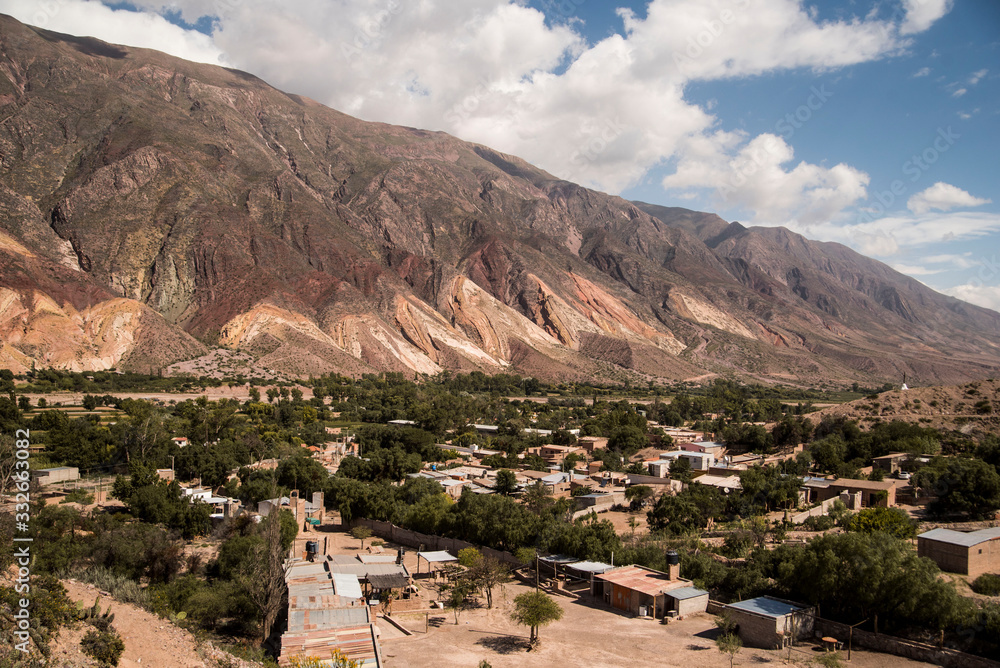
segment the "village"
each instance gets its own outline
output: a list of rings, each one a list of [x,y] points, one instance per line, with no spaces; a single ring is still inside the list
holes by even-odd
[[[245,515],[258,522],[275,511],[288,511],[298,530],[285,558],[286,603],[273,641],[280,666],[340,656],[358,666],[468,666],[470,653],[489,655],[487,665],[552,665],[547,643],[527,643],[517,628],[490,607],[484,610],[481,589],[457,599],[455,584],[477,559],[491,559],[502,574],[495,582],[504,608],[516,592],[543,591],[557,600],[563,608],[585,616],[597,638],[608,624],[626,636],[634,630],[644,638],[660,627],[666,633],[649,644],[670,652],[716,652],[714,638],[730,631],[756,660],[806,662],[831,653],[853,660],[852,665],[891,665],[885,655],[871,653],[871,649],[944,665],[975,665],[976,659],[947,648],[872,633],[821,617],[816,605],[765,595],[728,603],[713,600],[709,591],[680,576],[680,554],[667,548],[664,571],[636,564],[597,561],[561,554],[534,553],[533,559],[454,538],[427,534],[365,517],[344,518],[317,490],[308,495],[296,490],[249,505],[225,494],[226,487],[204,488],[197,479],[180,487],[187,503],[209,506],[212,523],[219,525]],[[806,446],[800,443],[770,455],[731,450],[707,432],[647,421],[648,434],[656,434],[617,471],[609,470],[600,456],[608,450],[609,436],[583,436],[580,429],[523,428],[536,443],[518,455],[535,463],[534,469],[490,465],[505,454],[488,446],[504,425],[470,423],[458,437],[433,443],[442,455],[406,477],[434,482],[453,503],[468,495],[503,495],[516,500],[535,492],[561,504],[568,522],[608,518],[621,533],[648,532],[646,514],[663,496],[674,497],[693,487],[716,489],[723,497],[741,492],[741,473],[775,468],[800,456]],[[764,514],[765,524],[790,528],[767,544],[802,544],[825,526],[816,518],[877,508],[896,508],[914,517],[922,516],[929,500],[912,487],[910,470],[930,460],[904,451],[878,456],[854,478],[809,474],[802,476],[791,500]],[[971,578],[1000,570],[1000,527],[970,532],[936,528],[915,536],[917,554],[932,559],[942,570]],[[362,443],[351,429],[327,426],[324,442],[302,446],[302,453],[333,477],[348,458],[365,460]],[[79,485],[79,471],[71,466],[34,471],[34,477],[46,490]],[[450,629],[472,619],[481,627],[472,646]],[[281,461],[270,457],[250,464],[242,471],[275,472]],[[713,533],[713,520],[708,520],[704,542],[721,546],[726,532]],[[179,451],[207,446],[176,435],[171,444]],[[386,429],[415,429],[416,421],[386,420]],[[109,503],[110,482],[96,490],[97,505]],[[154,471],[164,483],[174,482],[175,470],[167,468]],[[611,657],[603,664],[592,648],[586,665],[618,665]],[[435,659],[417,659],[418,652],[432,653]],[[239,480],[235,469],[227,478]]]

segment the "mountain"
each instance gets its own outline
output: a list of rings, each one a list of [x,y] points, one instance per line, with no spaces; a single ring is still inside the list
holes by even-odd
[[[812,242],[781,228],[746,228],[709,214],[629,202],[558,179],[517,158],[437,132],[359,121],[303,97],[280,92],[248,73],[179,60],[161,53],[49,32],[2,17],[0,27],[0,365],[21,370],[33,363],[81,370],[117,367],[155,369],[223,347],[251,355],[255,365],[292,374],[386,371],[433,374],[441,370],[515,371],[547,378],[617,380],[632,378],[690,379],[716,373],[802,382],[910,378],[918,382],[957,382],[996,374],[1000,315],[939,294],[842,246]]]

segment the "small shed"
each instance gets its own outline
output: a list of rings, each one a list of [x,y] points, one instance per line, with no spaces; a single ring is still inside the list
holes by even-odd
[[[810,606],[768,596],[763,596],[727,605],[726,609],[731,619],[737,626],[739,636],[745,645],[755,647],[769,649],[778,649],[791,645],[797,641],[808,637],[812,634],[815,618],[815,609]]]
[[[932,559],[943,571],[964,574],[974,578],[985,573],[994,573],[1000,570],[1000,526],[971,532],[963,532],[940,528],[925,532],[917,536],[917,547],[918,555]]]
[[[673,616],[681,617],[698,612],[706,611],[709,599],[709,592],[691,586],[665,591],[667,615],[673,610]]]
[[[681,579],[675,575],[636,565],[631,565],[595,575],[594,590],[595,595],[602,596],[604,601],[615,608],[638,616],[659,618],[706,611],[709,593],[695,589],[690,581]]]

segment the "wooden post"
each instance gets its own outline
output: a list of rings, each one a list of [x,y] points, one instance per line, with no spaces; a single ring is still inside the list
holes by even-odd
[[[429,613],[425,611],[425,634],[429,633],[428,632],[428,625]]]
[[[536,552],[536,562],[535,567],[536,575],[535,590],[538,591],[539,587],[539,557]]]
[[[853,625],[849,627],[849,636],[848,651],[847,660],[849,661],[851,660],[851,656],[853,636],[853,631],[854,627]]]

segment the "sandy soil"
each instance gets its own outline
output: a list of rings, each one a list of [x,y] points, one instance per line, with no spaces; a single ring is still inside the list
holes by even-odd
[[[527,652],[528,629],[515,625],[508,617],[514,596],[531,589],[522,583],[507,586],[504,595],[496,597],[494,610],[477,609],[462,613],[457,624],[451,611],[427,614],[427,632],[423,613],[393,615],[395,619],[413,633],[412,637],[386,638],[381,644],[386,665],[392,668],[463,668],[477,665],[483,658],[495,668],[569,666],[604,668],[627,666],[698,666],[728,668],[730,660],[716,649],[714,639],[717,633],[713,616],[702,613],[665,625],[649,619],[634,619],[602,605],[588,595],[578,598],[563,594],[552,594],[564,610],[563,619],[540,629],[540,647]],[[857,668],[890,668],[927,665],[888,655],[853,651],[851,665]],[[790,653],[743,648],[736,658],[736,664],[786,663]],[[809,643],[792,649],[790,665],[809,665],[822,651]]]
[[[603,668],[626,666],[698,666],[728,668],[730,661],[715,648],[714,639],[717,632],[713,615],[699,614],[664,625],[657,621],[631,618],[600,603],[587,594],[580,596],[546,589],[559,603],[565,612],[561,621],[540,629],[541,643],[537,649],[527,652],[528,629],[516,625],[508,618],[515,595],[531,590],[531,585],[516,581],[494,596],[494,610],[482,606],[461,612],[457,626],[452,610],[396,612],[391,617],[413,635],[406,636],[380,620],[382,654],[387,668],[471,668],[485,658],[494,668],[572,666]],[[736,658],[736,665],[765,664],[807,665],[820,655],[820,648],[805,643],[791,651],[791,664],[785,663],[790,653],[744,648]],[[296,544],[297,551],[304,550],[304,541],[319,539],[321,551],[325,545],[329,554],[358,554],[362,543],[328,524],[320,531],[301,535]],[[928,665],[889,655],[854,651],[850,665],[856,668],[894,668]],[[440,596],[432,579],[418,578],[421,598],[429,604]],[[416,550],[407,547],[403,560],[410,572],[417,573]],[[613,519],[617,524],[627,521],[628,513],[616,513]],[[397,546],[388,542],[382,550],[393,554]],[[425,574],[428,566],[422,562],[421,568]],[[372,542],[365,540],[365,551]]]
[[[189,632],[133,605],[120,603],[108,596],[100,595],[95,586],[65,579],[64,584],[71,599],[80,602],[89,607],[99,595],[102,611],[110,607],[115,616],[113,624],[124,641],[125,649],[118,668],[156,667],[161,666],[175,668],[214,668],[216,662],[205,658],[199,653],[195,639]],[[61,631],[53,650],[54,666],[87,666],[95,664],[79,650],[79,642],[88,627],[82,623],[75,627]]]

